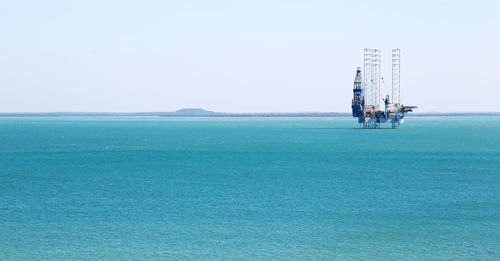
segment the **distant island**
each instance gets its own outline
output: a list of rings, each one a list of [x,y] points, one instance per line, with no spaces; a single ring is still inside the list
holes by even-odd
[[[120,112],[33,112],[11,113],[0,113],[0,117],[118,117],[122,116],[137,117],[143,116],[144,117],[208,117],[244,117],[242,118],[259,117],[265,118],[278,117],[309,118],[312,117],[316,118],[325,117],[352,117],[351,112],[294,112],[280,113],[276,112],[262,113],[244,113],[216,112],[207,110],[200,108],[184,108],[173,112],[134,112],[130,113]],[[412,113],[407,116],[410,117],[419,117],[442,116],[500,116],[500,112],[468,112],[446,113],[433,112],[431,113]]]

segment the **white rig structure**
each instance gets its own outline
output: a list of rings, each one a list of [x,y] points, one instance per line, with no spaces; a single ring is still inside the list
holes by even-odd
[[[400,97],[400,49],[392,49],[392,90],[391,97],[387,94],[384,100],[381,96],[381,83],[383,78],[381,75],[381,50],[364,48],[364,78],[362,77],[361,68],[357,68],[353,91],[352,109],[353,117],[358,117],[358,123],[362,124],[362,128],[380,128],[381,123],[391,123],[393,128],[397,128],[404,122],[404,118],[407,112],[411,112],[417,106],[405,106],[401,104]],[[382,101],[384,104],[384,108],[382,108]]]

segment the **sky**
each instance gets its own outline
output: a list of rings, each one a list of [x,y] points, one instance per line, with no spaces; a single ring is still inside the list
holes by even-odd
[[[152,112],[173,111],[183,108],[199,108],[223,112],[349,112],[356,67],[362,65],[364,47],[382,49],[382,73],[386,82],[382,95],[391,89],[390,49],[401,48],[401,99],[404,104],[419,106],[418,112],[500,112],[500,1],[459,1],[411,1],[255,0],[251,1],[221,0],[106,1],[82,0],[12,1],[0,0],[0,112]]]

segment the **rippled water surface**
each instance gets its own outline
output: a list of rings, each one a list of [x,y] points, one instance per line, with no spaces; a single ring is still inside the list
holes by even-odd
[[[500,259],[500,117],[467,117],[411,118],[398,130],[359,130],[354,119],[182,119],[125,118],[0,118],[0,259],[193,259],[281,259],[285,260],[358,259]]]

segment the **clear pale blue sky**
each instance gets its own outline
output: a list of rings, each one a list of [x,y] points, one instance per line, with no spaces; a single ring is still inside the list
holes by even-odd
[[[349,111],[355,69],[362,64],[362,50],[367,47],[383,49],[383,72],[390,90],[390,49],[396,47],[402,48],[402,103],[418,105],[421,112],[440,111],[500,111],[500,77],[500,4],[496,1],[322,1],[315,0],[305,1],[217,1],[188,0],[170,1],[49,1],[20,1],[0,1],[0,112],[94,111],[171,111],[186,107],[199,107],[215,111],[238,112],[278,112]]]

